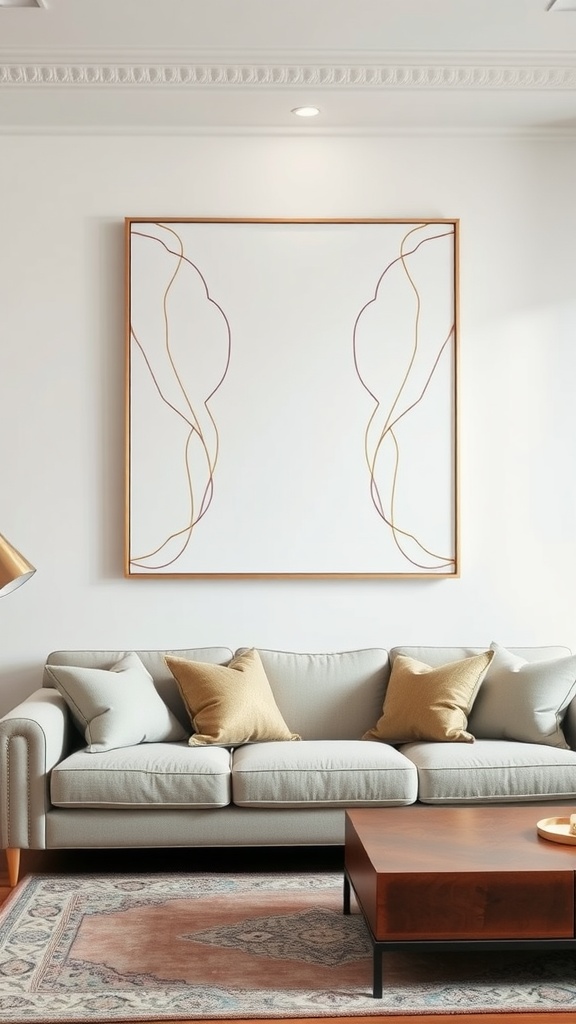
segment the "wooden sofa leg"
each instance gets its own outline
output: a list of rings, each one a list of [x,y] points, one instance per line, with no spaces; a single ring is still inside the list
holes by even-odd
[[[8,871],[9,884],[12,888],[17,884],[19,875],[21,850],[18,848],[9,848],[5,849]]]

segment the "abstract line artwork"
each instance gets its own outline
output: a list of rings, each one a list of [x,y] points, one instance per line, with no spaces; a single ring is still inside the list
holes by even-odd
[[[443,578],[459,576],[457,504],[457,220],[313,220],[125,219],[127,296],[126,312],[127,424],[125,574],[130,577],[353,577]]]

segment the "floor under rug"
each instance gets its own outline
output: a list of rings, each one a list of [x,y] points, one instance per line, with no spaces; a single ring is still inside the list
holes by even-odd
[[[25,1024],[32,1022],[139,1021],[235,1018],[274,1018],[434,1013],[529,1012],[576,1011],[576,958],[570,953],[462,953],[457,954],[393,952],[384,955],[384,998],[372,999],[372,950],[361,914],[342,914],[342,876],[337,873],[233,873],[175,874],[31,875],[22,881],[0,912],[0,1023]]]

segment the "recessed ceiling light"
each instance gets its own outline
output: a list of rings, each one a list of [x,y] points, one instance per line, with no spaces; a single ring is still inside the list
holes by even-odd
[[[313,117],[319,114],[320,112],[319,108],[312,106],[300,106],[292,109],[292,113],[298,116],[303,117]]]

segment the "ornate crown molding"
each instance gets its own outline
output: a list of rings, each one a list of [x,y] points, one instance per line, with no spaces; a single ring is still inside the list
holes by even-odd
[[[414,65],[410,64],[336,65],[190,64],[156,64],[64,63],[52,64],[27,62],[0,65],[0,86],[97,87],[201,87],[293,87],[387,89],[567,90],[576,89],[576,66],[476,65]]]

